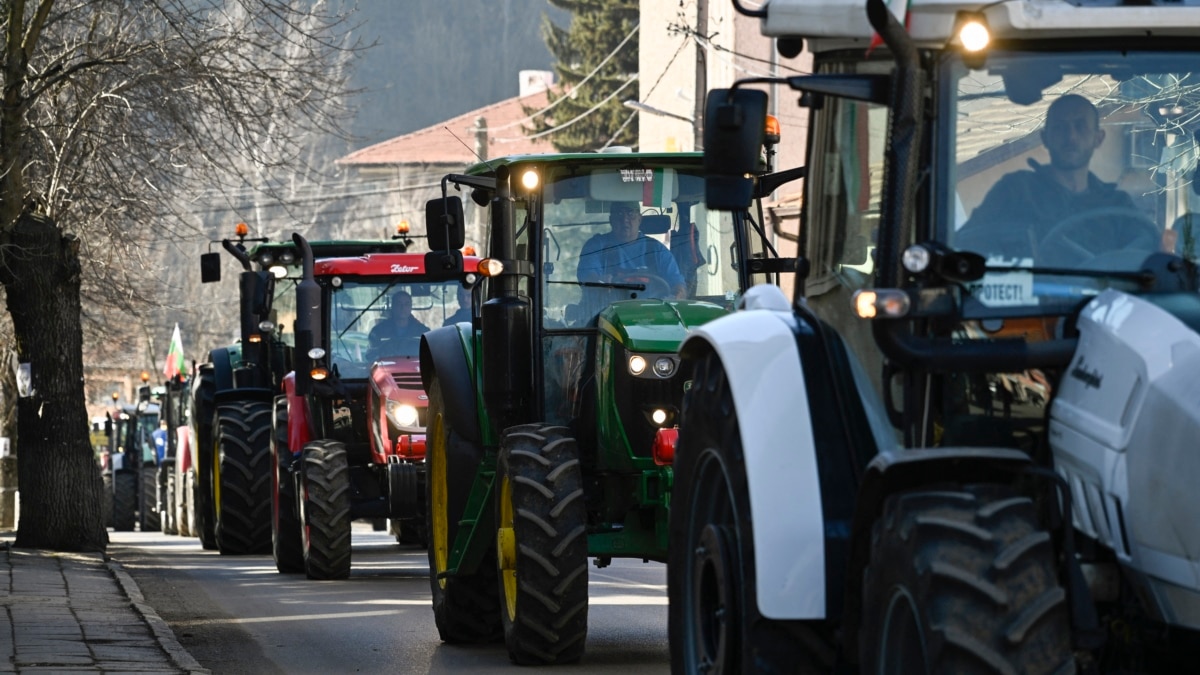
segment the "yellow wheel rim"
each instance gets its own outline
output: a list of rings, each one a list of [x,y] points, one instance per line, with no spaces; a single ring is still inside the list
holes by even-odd
[[[505,598],[506,607],[510,621],[516,620],[517,577],[516,572],[516,558],[517,546],[513,522],[514,508],[513,510],[511,485],[508,475],[503,475],[500,485],[499,520],[497,534],[497,546],[498,566]]]
[[[429,535],[436,569],[432,571],[438,576],[438,584],[444,589],[446,580],[439,575],[447,570],[449,553],[447,508],[448,502],[447,490],[446,447],[444,417],[438,412],[431,421],[428,431],[432,443],[427,452],[427,476],[430,501],[431,531]]]

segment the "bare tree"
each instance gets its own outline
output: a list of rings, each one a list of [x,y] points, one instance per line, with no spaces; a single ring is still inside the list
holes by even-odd
[[[30,364],[33,393],[17,401],[18,469],[23,507],[15,545],[62,550],[104,550],[108,537],[101,521],[99,483],[89,447],[82,381],[83,306],[103,309],[87,313],[103,325],[105,317],[143,311],[159,280],[152,252],[155,241],[194,238],[199,227],[189,207],[190,194],[272,189],[261,177],[281,172],[304,173],[302,139],[342,132],[343,70],[332,66],[345,51],[345,15],[339,4],[315,0],[7,0],[0,4],[4,59],[0,71],[0,271],[19,361]]]

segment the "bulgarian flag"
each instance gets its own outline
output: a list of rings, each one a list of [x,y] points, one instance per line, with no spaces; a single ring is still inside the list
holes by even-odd
[[[163,374],[169,379],[173,379],[177,374],[187,376],[187,367],[183,352],[180,329],[178,323],[176,323],[173,332],[163,370]]]
[[[674,198],[676,176],[674,170],[666,170],[659,168],[646,171],[643,177],[643,190],[642,201],[644,205],[664,209],[670,206]]]

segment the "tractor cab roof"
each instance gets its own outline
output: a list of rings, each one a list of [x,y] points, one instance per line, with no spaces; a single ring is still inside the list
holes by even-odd
[[[953,35],[960,12],[983,13],[994,40],[1135,35],[1146,37],[1193,35],[1197,33],[1197,16],[1200,12],[1200,0],[1010,0],[983,5],[962,0],[907,0],[907,26],[909,34],[918,45],[935,48],[946,45]],[[761,25],[763,34],[772,37],[799,37],[813,39],[815,51],[858,45],[866,47],[875,34],[867,19],[864,0],[772,0],[764,7],[765,17]],[[906,2],[895,0],[889,4],[898,17],[902,15]]]
[[[372,253],[406,253],[409,244],[403,239],[391,240],[322,240],[309,242],[315,259],[357,256]],[[293,241],[264,243],[254,247],[248,254],[252,262],[265,269],[275,265],[300,266],[300,256]]]

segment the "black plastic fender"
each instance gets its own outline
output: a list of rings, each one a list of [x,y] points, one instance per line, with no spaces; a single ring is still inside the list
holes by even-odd
[[[234,368],[228,348],[219,348],[211,351],[209,355],[209,360],[213,369],[213,378],[216,392],[221,392],[234,388]]]
[[[423,386],[428,392],[434,373],[439,377],[446,404],[446,414],[453,428],[466,440],[477,445],[482,443],[478,413],[478,399],[476,390],[463,348],[459,330],[456,326],[446,326],[426,333],[422,336],[420,348],[420,368]]]
[[[843,620],[847,654],[858,654],[856,642],[861,619],[862,576],[868,561],[872,528],[887,497],[900,491],[942,483],[984,483],[1013,484],[1028,466],[1032,466],[1032,460],[1026,453],[1016,449],[991,447],[942,447],[883,451],[876,455],[868,465],[859,487],[851,531],[851,551],[847,569]]]

